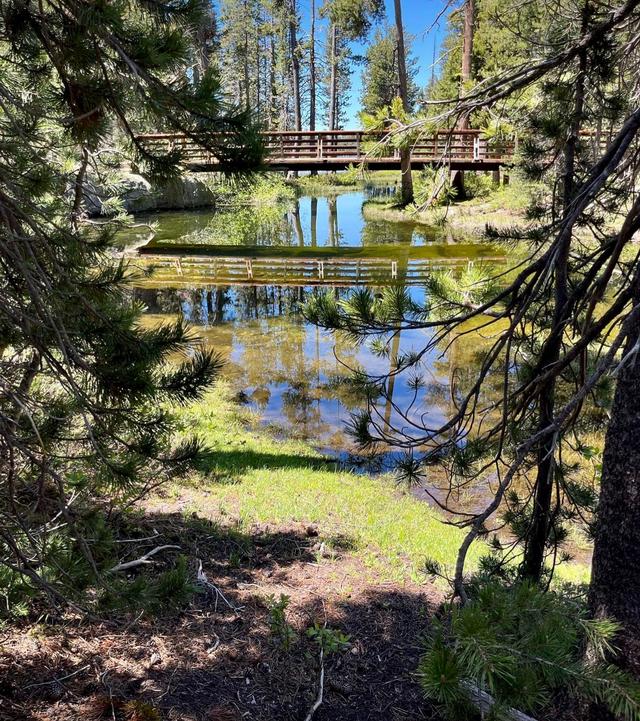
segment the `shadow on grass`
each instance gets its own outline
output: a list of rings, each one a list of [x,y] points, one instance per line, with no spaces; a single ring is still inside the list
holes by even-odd
[[[256,527],[249,533],[216,526],[201,518],[184,518],[177,514],[146,515],[136,520],[136,532],[141,539],[155,532],[154,540],[125,554],[133,557],[160,543],[180,545],[194,572],[199,558],[210,581],[225,595],[198,593],[180,611],[154,616],[137,612],[119,620],[70,622],[40,629],[35,643],[17,644],[8,664],[3,662],[7,647],[0,649],[0,720],[46,719],[53,721],[72,719],[126,719],[123,703],[148,704],[146,719],[205,721],[301,721],[318,695],[318,646],[305,632],[315,624],[337,629],[349,636],[349,648],[326,658],[324,700],[313,721],[342,721],[436,719],[435,713],[424,702],[415,675],[421,649],[419,638],[429,622],[429,599],[418,589],[389,584],[370,585],[346,555],[318,564],[316,547],[324,540],[335,549],[350,549],[354,541],[347,536],[322,538],[322,529]],[[283,592],[291,597],[284,616],[296,635],[286,649],[271,612],[269,596],[278,599]],[[350,591],[340,592],[341,585],[329,580],[347,577]],[[161,553],[158,565],[170,567],[173,558]]]
[[[198,464],[198,470],[204,473],[240,473],[254,469],[310,469],[332,471],[336,471],[338,467],[337,462],[330,458],[312,457],[283,453],[270,453],[255,451],[249,449],[219,450],[215,450],[204,454]]]

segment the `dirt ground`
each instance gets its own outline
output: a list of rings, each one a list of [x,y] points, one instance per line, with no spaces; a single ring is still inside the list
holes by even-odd
[[[243,535],[195,517],[185,521],[184,515],[167,510],[142,519],[141,535],[145,524],[162,534],[162,543],[177,543],[188,558],[195,576],[198,558],[208,579],[220,590],[197,593],[185,609],[158,617],[139,613],[109,621],[70,616],[27,623],[19,632],[0,632],[0,721],[65,721],[105,719],[139,721],[179,720],[190,721],[303,721],[317,697],[319,680],[319,648],[304,632],[315,623],[339,630],[349,636],[349,647],[326,658],[323,701],[313,716],[316,721],[358,721],[438,718],[422,698],[415,674],[421,650],[421,637],[440,598],[430,586],[378,582],[371,570],[349,552],[348,543],[333,538],[329,554],[319,539],[317,529],[299,524],[281,528],[256,526]],[[286,650],[270,627],[269,596],[280,598],[281,593],[291,597],[285,616],[297,634],[290,648]]]

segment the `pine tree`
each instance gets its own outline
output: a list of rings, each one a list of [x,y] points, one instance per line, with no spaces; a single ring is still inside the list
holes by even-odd
[[[96,510],[116,508],[173,474],[182,472],[197,454],[200,445],[193,438],[172,446],[172,419],[167,404],[198,397],[219,369],[217,357],[194,346],[194,338],[182,323],[144,330],[137,323],[140,310],[125,287],[132,273],[110,250],[113,226],[88,222],[83,211],[88,179],[100,178],[104,163],[113,164],[114,138],[150,178],[165,178],[176,172],[180,152],[154,153],[136,139],[137,127],[183,132],[219,158],[227,170],[256,168],[263,150],[248,115],[225,105],[214,70],[205,68],[198,83],[192,83],[187,70],[194,51],[190,39],[206,22],[200,2],[114,4],[64,0],[58,3],[2,0],[0,18],[0,324],[2,328],[0,415],[0,575],[5,586],[25,584],[57,598],[75,597],[85,583],[99,583],[108,552],[95,531]],[[182,364],[167,365],[168,355],[184,352]]]
[[[399,83],[396,32],[394,28],[386,27],[384,33],[378,28],[366,53],[365,65],[362,76],[362,85],[361,104],[362,112],[373,115],[385,107],[390,106],[394,98],[399,97]],[[410,113],[414,110],[419,91],[414,79],[417,73],[417,64],[408,46],[407,56],[408,98]]]
[[[329,130],[340,128],[341,122],[341,112],[347,101],[347,94],[350,83],[349,43],[364,38],[370,30],[372,24],[382,17],[385,5],[379,0],[326,0],[320,9],[321,16],[330,20],[327,32],[326,50],[327,122]]]
[[[407,450],[398,470],[410,481],[422,482],[437,459],[448,469],[452,488],[465,488],[475,483],[497,481],[491,500],[481,512],[460,511],[460,525],[467,530],[455,569],[455,592],[465,602],[465,559],[471,543],[506,522],[513,533],[509,543],[497,537],[487,566],[499,577],[520,553],[520,576],[547,587],[550,569],[564,559],[561,547],[573,522],[596,534],[591,606],[598,615],[609,615],[625,627],[616,640],[624,652],[615,661],[624,667],[639,649],[640,562],[636,529],[640,506],[635,445],[630,436],[637,413],[636,355],[640,266],[631,240],[640,230],[640,210],[636,174],[640,113],[627,88],[637,86],[637,50],[626,29],[640,25],[637,3],[603,4],[585,0],[563,3],[561,18],[550,13],[555,4],[539,2],[526,38],[522,24],[514,26],[531,56],[451,99],[445,125],[466,114],[512,113],[510,120],[519,120],[523,172],[542,181],[548,192],[534,198],[524,226],[500,232],[488,229],[487,238],[526,249],[523,262],[508,275],[483,273],[477,269],[432,275],[425,304],[416,304],[401,287],[390,289],[379,298],[363,290],[338,307],[326,298],[317,299],[309,314],[327,327],[341,327],[360,338],[383,336],[375,347],[383,353],[400,330],[419,328],[433,335],[424,348],[401,357],[390,375],[369,377],[372,403],[388,400],[391,380],[407,372],[415,389],[421,387],[420,358],[467,335],[467,321],[478,322],[492,340],[482,352],[479,374],[455,389],[455,409],[445,423],[416,422],[409,409],[394,429],[380,423],[380,408],[354,418],[353,430],[362,444],[393,443]],[[596,423],[604,424],[611,386],[618,381],[604,453],[599,508],[596,495],[566,459],[568,451],[588,459],[592,453],[583,435]],[[497,397],[487,392],[492,378],[501,378],[502,389]],[[518,18],[523,5],[516,3],[504,16]],[[610,127],[607,138],[596,128]]]

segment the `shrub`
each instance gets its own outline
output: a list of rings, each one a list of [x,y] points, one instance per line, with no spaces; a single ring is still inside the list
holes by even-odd
[[[464,607],[448,605],[442,620],[435,624],[426,641],[426,650],[419,667],[422,688],[426,696],[440,705],[450,718],[463,719],[477,714],[470,700],[478,691],[490,694],[494,701],[494,717],[509,707],[529,712],[537,712],[562,690],[581,700],[593,700],[605,703],[618,718],[640,720],[640,688],[633,680],[606,662],[605,657],[612,652],[612,639],[619,629],[612,621],[588,619],[583,599],[567,592],[543,592],[539,587],[523,582],[512,585],[490,581],[476,583],[472,598]],[[590,660],[585,660],[584,650],[590,648]]]
[[[487,198],[496,188],[490,175],[477,172],[466,172],[464,176],[464,183],[465,193],[468,198]]]

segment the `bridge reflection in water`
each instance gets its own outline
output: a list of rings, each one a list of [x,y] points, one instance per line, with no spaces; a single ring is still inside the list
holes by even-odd
[[[465,266],[474,262],[463,256],[451,257],[411,258],[407,248],[400,248],[395,257],[356,257],[329,256],[325,258],[265,257],[240,256],[234,257],[211,257],[178,253],[167,255],[149,253],[144,256],[154,269],[153,275],[144,283],[146,287],[176,287],[187,283],[202,286],[223,284],[234,285],[328,286],[345,287],[391,284],[399,283],[410,286],[422,285],[430,272],[448,268]],[[504,261],[504,256],[488,255],[479,257],[479,261],[497,263]]]
[[[154,273],[148,281],[149,286],[163,287],[176,283],[193,282],[199,284],[314,285],[353,286],[398,283],[416,285],[423,283],[430,271],[463,266],[475,261],[497,263],[504,261],[504,253],[489,244],[469,243],[433,244],[418,246],[391,244],[363,247],[300,247],[238,246],[152,242],[138,249],[139,256],[154,266]]]

